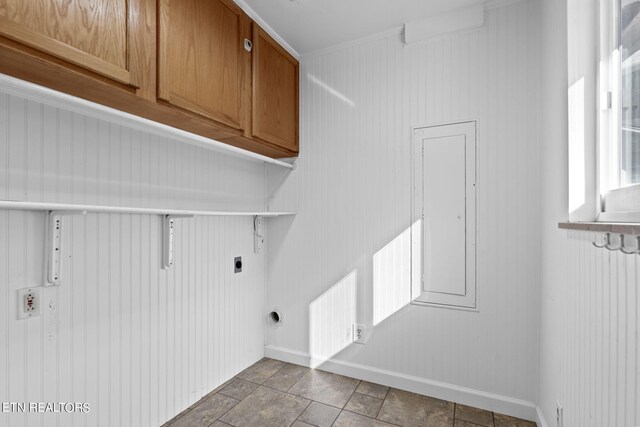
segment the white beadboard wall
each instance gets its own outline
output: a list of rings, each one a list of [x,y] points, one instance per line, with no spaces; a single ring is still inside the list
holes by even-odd
[[[92,214],[64,218],[62,286],[45,288],[42,317],[16,321],[17,289],[44,284],[45,213],[0,210],[0,402],[89,402],[92,412],[72,415],[0,414],[0,426],[158,426],[264,355],[264,312],[265,256],[253,254],[253,219],[249,217],[202,217],[176,220],[175,264],[171,270],[161,270],[161,217],[142,215]],[[194,209],[264,210],[265,171],[262,164],[202,149],[0,93],[0,199]],[[245,263],[241,275],[233,272],[233,257],[241,255]]]
[[[556,224],[568,218],[567,90],[572,81],[567,81],[567,24],[568,2],[564,0],[542,0],[543,55],[542,120],[542,167],[545,172],[542,177],[542,257],[539,397],[540,415],[550,427],[555,425],[557,401],[564,407],[564,427],[627,427],[640,425],[640,274],[640,257],[594,248],[590,242],[603,239],[600,233],[559,230]],[[584,5],[571,1],[569,10],[574,21],[583,13]],[[576,57],[568,62],[575,67]]]
[[[484,29],[443,36],[419,44],[404,46],[396,33],[302,59],[301,76],[301,155],[295,169],[286,181],[270,168],[271,209],[296,209],[297,217],[270,223],[267,282],[267,308],[278,307],[284,316],[282,326],[268,328],[266,355],[304,362],[317,339],[310,327],[310,310],[326,292],[354,270],[357,274],[357,307],[326,300],[326,313],[356,310],[357,320],[370,328],[367,345],[349,344],[348,331],[339,331],[325,347],[332,348],[337,340],[344,349],[321,367],[401,385],[414,384],[413,389],[533,419],[537,388],[540,256],[540,178],[539,109],[539,2],[531,1],[510,2],[487,10]],[[385,268],[394,272],[379,276],[396,278],[387,285],[409,289],[409,277],[405,270],[409,239],[397,239],[411,224],[411,126],[463,121],[478,120],[478,312],[408,305],[373,327],[373,305],[397,300],[374,293],[374,256],[383,248]],[[325,330],[333,329],[332,318],[327,314]]]
[[[566,237],[566,287],[561,293],[564,310],[555,314],[555,319],[562,325],[560,333],[564,343],[560,349],[561,374],[560,379],[561,389],[556,397],[564,407],[565,426],[595,427],[604,426],[620,427],[640,425],[640,349],[638,335],[640,328],[640,257],[594,248],[590,242],[602,240],[601,233],[570,231]],[[555,419],[549,414],[546,419],[552,423]]]

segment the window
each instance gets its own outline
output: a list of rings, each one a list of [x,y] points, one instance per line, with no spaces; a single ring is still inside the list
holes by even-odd
[[[602,202],[598,221],[623,222],[640,222],[640,0],[601,0],[601,63],[609,63],[607,71],[601,68],[600,85],[600,96],[608,100],[604,105],[600,120],[600,191]]]
[[[621,124],[620,166],[620,186],[624,187],[640,183],[640,0],[621,0],[620,7],[620,47],[621,69],[621,108],[620,112]]]

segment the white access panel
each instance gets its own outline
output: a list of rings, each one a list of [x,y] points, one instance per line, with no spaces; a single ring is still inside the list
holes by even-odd
[[[476,128],[475,121],[455,124],[420,128],[414,130],[414,173],[412,245],[412,301],[420,303],[476,308],[475,260],[476,232]]]

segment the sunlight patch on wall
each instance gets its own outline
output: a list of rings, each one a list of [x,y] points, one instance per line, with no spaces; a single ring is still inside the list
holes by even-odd
[[[373,255],[373,325],[375,326],[411,302],[411,290],[409,285],[411,278],[412,228],[408,227],[398,236]]]
[[[356,321],[357,311],[357,271],[353,270],[312,302],[309,306],[309,344],[311,359],[311,367],[315,368],[331,358],[353,342],[353,325]]]
[[[585,170],[585,95],[584,78],[581,78],[570,87],[568,92],[569,124],[568,128],[569,140],[569,213],[574,212],[585,204],[586,181]]]
[[[343,94],[324,82],[313,75],[307,73],[307,78],[313,83],[320,87],[333,96],[348,105],[353,108],[356,104],[350,99]]]
[[[422,252],[422,221],[418,219],[411,227],[411,301],[415,300],[422,295],[422,259],[423,261]]]

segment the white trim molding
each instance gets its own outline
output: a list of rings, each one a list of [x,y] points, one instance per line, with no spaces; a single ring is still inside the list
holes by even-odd
[[[542,411],[542,409],[538,406],[536,406],[536,417],[535,421],[538,427],[549,427],[549,425],[546,420]]]
[[[401,42],[404,29],[404,26],[398,26],[391,29],[355,39],[327,47],[311,51],[302,55],[302,59],[305,60],[342,50],[391,37],[397,37],[399,42]]]
[[[253,21],[257,22],[260,26],[264,30],[273,38],[284,48],[293,56],[298,60],[300,60],[301,55],[283,38],[255,11],[243,0],[233,0]]]
[[[404,44],[410,44],[427,40],[441,35],[472,30],[480,28],[484,25],[484,7],[481,3],[468,7],[459,9],[429,17],[430,18],[405,23],[404,28]]]
[[[309,354],[284,348],[272,346],[265,346],[265,356],[271,358],[308,367],[314,366],[318,369],[412,392],[430,396],[528,420],[535,421],[541,419],[542,415],[535,403],[515,398],[419,377],[345,361],[333,359],[323,361],[313,360]],[[546,423],[540,425],[546,427]]]
[[[302,60],[306,60],[331,53],[383,39],[391,37],[398,37],[399,42],[403,42],[404,34],[404,25],[372,34],[352,40],[347,41],[301,54],[300,57]],[[484,11],[510,6],[514,4],[520,3],[527,0],[490,0],[484,2]],[[477,30],[477,27],[470,30],[459,30],[458,33]]]

